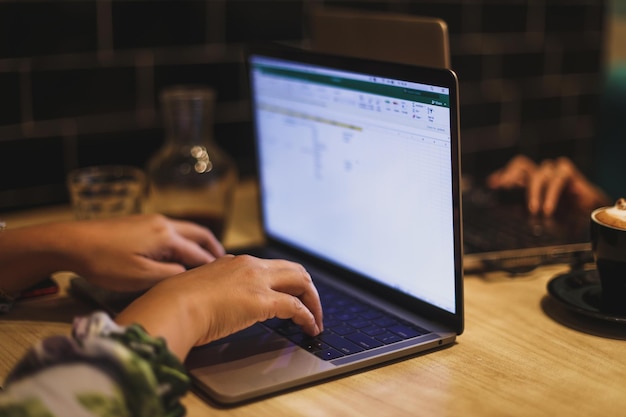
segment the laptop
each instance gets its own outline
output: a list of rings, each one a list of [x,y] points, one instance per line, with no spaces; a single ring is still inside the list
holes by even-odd
[[[464,317],[457,79],[453,71],[321,54],[294,48],[255,46],[247,54],[259,185],[261,221],[265,244],[240,251],[260,257],[289,259],[302,263],[311,274],[320,294],[324,311],[325,330],[318,338],[307,337],[290,321],[272,319],[215,342],[193,349],[186,361],[196,392],[219,404],[237,404],[274,395],[397,360],[451,346],[463,331]]]
[[[423,66],[451,68],[448,27],[441,18],[400,13],[322,6],[312,7],[309,20],[309,45],[311,49],[322,52],[344,55]]]
[[[530,216],[525,207],[525,199],[521,192],[492,192],[481,186],[475,186],[464,190],[464,265],[466,272],[483,272],[495,270],[503,270],[515,274],[525,273],[540,265],[556,263],[581,264],[592,261],[589,240],[589,213],[566,210],[549,219]],[[449,40],[447,24],[439,18],[407,14],[332,7],[317,7],[312,9],[310,20],[310,47],[315,51],[417,65],[451,68]],[[408,45],[406,39],[414,39]]]
[[[590,213],[568,207],[561,207],[550,217],[529,214],[524,190],[504,191],[492,191],[483,186],[475,186],[463,192],[464,250],[464,266],[466,273],[477,271],[487,272],[495,270],[506,271],[513,275],[524,274],[541,265],[560,263],[570,264],[574,268],[581,267],[585,264],[593,261],[590,242],[589,219]]]

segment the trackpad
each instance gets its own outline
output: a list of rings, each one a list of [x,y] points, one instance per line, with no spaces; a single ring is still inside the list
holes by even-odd
[[[250,357],[262,353],[280,350],[293,345],[290,341],[268,329],[264,326],[260,324],[256,324],[248,328],[219,340],[205,345],[194,348],[189,354],[185,362],[188,369],[196,368],[234,361]]]

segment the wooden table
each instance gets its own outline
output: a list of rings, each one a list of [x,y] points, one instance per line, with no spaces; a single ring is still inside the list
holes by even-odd
[[[452,347],[325,383],[233,408],[221,408],[190,393],[183,399],[190,416],[342,416],[555,416],[626,416],[626,329],[621,325],[600,324],[577,316],[561,308],[547,294],[546,285],[552,277],[567,270],[566,266],[559,265],[540,268],[525,276],[513,278],[501,273],[465,277],[466,330]],[[32,343],[44,336],[69,331],[72,316],[89,312],[89,307],[69,297],[63,291],[60,295],[27,302],[17,306],[9,315],[0,318],[0,381],[4,380],[11,367]],[[238,196],[234,226],[225,239],[226,245],[232,247],[262,238],[256,220],[255,187],[244,183]],[[3,216],[9,227],[70,216],[66,208],[52,208]],[[64,285],[71,274],[61,273],[56,278]]]

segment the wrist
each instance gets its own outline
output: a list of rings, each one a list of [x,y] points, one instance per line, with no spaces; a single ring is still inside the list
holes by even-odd
[[[166,340],[169,348],[180,360],[184,360],[188,353],[200,338],[200,330],[204,324],[200,316],[196,314],[195,303],[192,296],[182,289],[184,284],[176,288],[171,288],[167,283],[171,278],[158,284],[133,302],[114,319],[119,325],[129,325],[135,323],[140,324],[152,337],[160,337]]]

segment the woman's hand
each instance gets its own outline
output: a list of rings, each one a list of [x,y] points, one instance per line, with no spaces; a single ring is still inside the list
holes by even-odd
[[[195,223],[170,219],[160,215],[152,214],[93,221],[76,222],[74,226],[68,225],[73,230],[72,241],[76,248],[72,254],[74,267],[73,271],[99,286],[120,291],[144,290],[160,280],[212,261],[225,254],[224,248],[211,231]]]
[[[98,220],[89,220],[52,223],[13,229],[7,229],[0,234],[0,289],[10,293],[15,293],[32,285],[57,271],[71,271],[104,288],[120,291],[136,291],[146,289],[163,279],[182,272],[189,268],[208,263],[225,254],[224,248],[210,230],[194,223],[170,219],[158,214],[149,214]]]
[[[316,335],[323,330],[321,305],[317,291],[307,271],[299,264],[283,260],[267,260],[245,255],[238,256],[226,255],[209,264],[193,269],[160,282],[126,308],[115,320],[119,323],[125,325],[135,322],[140,324],[152,335],[164,337],[172,351],[183,359],[192,347],[208,343],[271,318],[291,319],[310,335]]]

